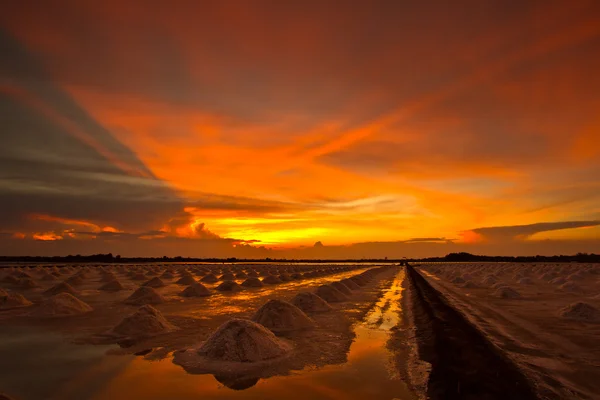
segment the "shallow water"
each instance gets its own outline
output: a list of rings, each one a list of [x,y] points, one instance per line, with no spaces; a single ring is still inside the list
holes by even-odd
[[[211,375],[191,375],[173,363],[171,357],[158,361],[148,361],[140,357],[105,355],[112,346],[92,346],[71,344],[60,335],[41,332],[36,327],[2,329],[0,337],[0,388],[20,400],[57,399],[83,399],[106,400],[143,398],[150,399],[301,399],[413,399],[403,381],[392,373],[390,366],[390,354],[386,348],[390,329],[402,321],[400,302],[402,294],[401,282],[405,275],[402,270],[363,321],[354,326],[356,337],[349,350],[347,363],[303,370],[288,376],[280,376],[247,383],[250,387],[244,390],[232,390]]]

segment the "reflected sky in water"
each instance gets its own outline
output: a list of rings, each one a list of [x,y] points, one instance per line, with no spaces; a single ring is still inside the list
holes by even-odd
[[[393,282],[362,322],[354,326],[356,338],[351,346],[346,364],[332,365],[321,368],[308,368],[290,375],[252,381],[237,380],[233,382],[225,376],[216,378],[212,375],[191,375],[172,362],[171,357],[158,361],[149,361],[141,357],[106,355],[111,346],[71,345],[59,335],[35,332],[35,328],[11,328],[0,333],[0,368],[4,373],[0,377],[0,389],[22,400],[47,398],[64,400],[75,399],[111,400],[140,398],[147,399],[282,399],[413,399],[402,380],[390,370],[390,353],[385,349],[390,329],[401,321],[402,315],[400,304],[402,293],[401,283],[405,272],[400,271]],[[226,386],[249,387],[244,390],[233,390]]]

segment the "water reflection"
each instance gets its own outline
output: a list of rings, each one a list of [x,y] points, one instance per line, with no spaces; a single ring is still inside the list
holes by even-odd
[[[221,376],[215,375],[215,379],[222,384],[227,387],[234,390],[243,390],[248,389],[256,385],[261,378],[253,377],[239,376],[231,375],[227,376],[219,375]]]
[[[25,355],[32,363],[36,363],[43,369],[33,373],[23,368],[7,379],[14,379],[20,376],[22,385],[6,386],[7,380],[0,377],[0,387],[22,400],[45,398],[67,400],[76,399],[113,400],[138,398],[159,400],[170,399],[277,399],[284,398],[292,400],[317,399],[414,399],[404,383],[394,375],[390,362],[390,354],[386,347],[390,329],[402,320],[402,311],[400,306],[403,272],[399,272],[390,288],[385,291],[379,300],[363,321],[354,326],[356,337],[349,350],[346,363],[316,368],[307,366],[300,371],[292,371],[289,375],[260,379],[256,377],[225,375],[214,376],[189,374],[173,363],[171,356],[157,361],[150,361],[142,357],[105,355],[106,348],[98,346],[61,346],[61,354],[65,357],[79,361],[75,370],[64,363],[54,361],[48,358],[57,343],[64,343],[64,338],[52,338],[37,347],[37,352]],[[27,337],[27,339],[13,344],[12,357],[14,358],[39,338]],[[49,382],[42,382],[38,379],[59,372],[63,378]],[[35,393],[27,390],[30,385],[25,383],[34,379],[39,391]],[[0,359],[7,354],[0,348]],[[347,346],[340,351],[347,352]]]

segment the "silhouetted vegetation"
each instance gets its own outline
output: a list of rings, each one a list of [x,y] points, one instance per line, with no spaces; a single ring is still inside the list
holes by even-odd
[[[0,262],[43,263],[143,263],[170,262],[181,263],[202,262],[224,263],[247,262],[275,262],[298,263],[316,263],[325,262],[329,263],[342,262],[402,263],[409,262],[517,262],[521,263],[546,262],[564,263],[568,262],[591,263],[600,263],[600,255],[596,254],[580,253],[574,255],[536,256],[494,256],[478,255],[462,252],[460,253],[450,253],[443,257],[417,258],[389,259],[385,258],[379,259],[284,259],[269,258],[263,259],[211,258],[169,257],[123,257],[110,253],[106,254],[55,256],[48,257],[30,256],[0,256]]]

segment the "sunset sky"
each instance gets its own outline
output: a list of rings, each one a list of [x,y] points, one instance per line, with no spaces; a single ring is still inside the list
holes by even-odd
[[[441,255],[457,250],[483,254],[550,254],[600,251],[600,2],[595,0],[483,1],[183,1],[27,1],[5,1],[0,21],[0,255],[54,255],[111,252],[129,256],[270,257],[386,257]]]

